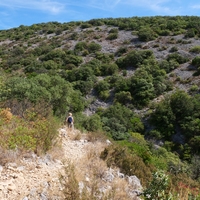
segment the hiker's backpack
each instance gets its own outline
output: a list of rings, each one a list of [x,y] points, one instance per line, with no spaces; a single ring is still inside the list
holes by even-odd
[[[72,123],[73,120],[72,117],[68,117],[68,121],[67,119],[68,123]]]

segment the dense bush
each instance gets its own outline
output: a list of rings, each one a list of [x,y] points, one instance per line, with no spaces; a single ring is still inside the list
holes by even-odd
[[[134,67],[138,67],[143,63],[145,59],[149,59],[149,58],[153,57],[153,52],[150,50],[136,51],[134,50],[130,52],[124,57],[123,58],[119,58],[116,62],[119,67],[119,68]]]
[[[42,117],[42,118],[35,112],[33,107],[31,110],[27,110],[24,114],[23,118],[16,116],[11,113],[9,109],[0,109],[0,128],[1,136],[0,143],[2,148],[8,149],[31,150],[38,154],[43,153],[50,149],[52,145],[53,140],[56,136],[58,125],[54,118],[50,114],[46,118]]]
[[[141,27],[138,32],[138,36],[141,41],[145,41],[146,42],[156,39],[157,35],[151,28],[147,27]]]
[[[190,51],[190,52],[195,53],[200,53],[200,46],[195,46],[191,48]]]
[[[179,152],[179,156],[187,160],[191,160],[191,155],[189,154],[199,153],[199,148],[197,148],[198,144],[198,137],[200,129],[199,126],[199,116],[198,112],[200,108],[199,99],[199,95],[190,96],[183,91],[177,91],[169,97],[165,99],[157,105],[155,111],[151,114],[150,121],[151,124],[154,125],[154,130],[158,130],[160,136],[170,141],[172,139],[174,144],[173,149]],[[178,133],[180,137],[174,137]],[[150,132],[151,135],[154,132]],[[178,146],[182,144],[182,147]],[[187,145],[190,144],[190,146]]]
[[[92,43],[89,43],[87,48],[88,48],[89,53],[94,53],[100,51],[102,47],[101,46],[101,45],[94,42],[90,42]]]
[[[143,186],[146,186],[150,180],[151,178],[151,171],[149,167],[142,161],[142,159],[135,154],[130,154],[126,147],[122,147],[118,145],[116,146],[113,145],[107,148],[102,152],[100,157],[104,160],[105,160],[108,166],[109,167],[114,166],[112,165],[119,167],[121,172],[125,174],[130,176],[134,174],[135,175],[141,180]]]
[[[117,104],[111,106],[107,109],[103,111],[100,115],[102,119],[103,125],[103,129],[111,134],[112,136],[115,140],[119,140],[126,139],[130,137],[129,131],[137,131],[142,132],[144,127],[142,127],[140,119],[135,116],[133,112],[131,110],[124,106],[118,103],[115,103]]]
[[[186,63],[189,59],[186,57],[184,57],[177,53],[171,53],[173,54],[169,54],[167,58],[168,61],[174,60],[178,62],[180,64]]]
[[[118,34],[116,33],[110,33],[107,37],[106,39],[109,40],[113,40],[118,38]]]
[[[5,83],[4,88],[2,92],[2,98],[5,100],[18,99],[16,100],[22,101],[26,99],[36,104],[42,100],[47,102],[54,110],[54,114],[59,115],[63,115],[70,106],[73,111],[78,110],[78,111],[82,110],[84,106],[84,102],[80,95],[80,93],[76,91],[73,91],[71,84],[63,79],[59,76],[50,76],[46,74],[42,74],[29,79],[21,77],[15,77],[8,79]],[[80,102],[74,100],[76,96]]]

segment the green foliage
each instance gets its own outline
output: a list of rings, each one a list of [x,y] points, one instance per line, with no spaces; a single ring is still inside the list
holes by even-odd
[[[85,42],[80,42],[76,43],[76,44],[74,48],[74,52],[77,54],[78,54],[84,50],[87,49],[87,43]]]
[[[90,42],[92,43],[89,43],[87,48],[88,48],[89,53],[94,53],[100,51],[102,47],[100,47],[102,46],[94,42]]]
[[[142,64],[145,59],[149,59],[153,57],[153,52],[150,50],[146,50],[136,51],[134,50],[130,52],[124,57],[123,58],[119,58],[116,62],[119,67],[119,68],[134,67],[138,67]]]
[[[55,49],[54,51],[54,49],[40,58],[42,59],[40,60],[45,61],[50,60],[54,60],[58,58],[64,59],[66,55],[66,54],[63,50],[59,49]]]
[[[99,96],[100,99],[104,101],[108,100],[109,96],[110,98],[110,94],[109,90],[102,90],[104,91],[100,91]]]
[[[74,86],[75,89],[80,91],[83,95],[85,95],[89,94],[94,86],[94,84],[95,84],[93,80],[81,81],[83,80],[80,80],[76,81],[76,82]]]
[[[133,77],[131,81],[131,90],[134,100],[138,102],[137,103],[145,105],[147,105],[151,98],[152,99],[154,96],[154,89],[153,84],[149,81],[144,79],[140,79],[136,77]]]
[[[124,91],[122,91],[117,93],[116,92],[114,102],[117,102],[122,104],[131,103],[132,99],[131,93],[127,91],[128,92]]]
[[[186,39],[187,38],[191,38],[195,37],[196,33],[197,35],[197,30],[196,30],[193,28],[189,29],[188,29],[185,34]]]
[[[159,64],[160,68],[163,69],[168,73],[177,68],[178,66],[179,68],[179,63],[175,60],[173,59],[168,61],[166,60],[162,60]]]
[[[176,91],[170,98],[170,106],[177,120],[183,119],[184,117],[192,115],[193,107],[194,109],[193,104],[191,100],[191,97],[183,91]]]
[[[67,72],[67,76],[66,79],[71,82],[77,81],[80,80],[84,81],[91,80],[93,78],[94,74],[94,73],[93,69],[86,65],[84,66],[83,66],[77,69],[78,68],[72,69],[73,70]]]
[[[170,137],[174,134],[174,133],[175,116],[170,106],[170,103],[168,99],[165,99],[165,100],[161,102],[156,106],[155,111],[151,116],[150,119],[150,123],[154,125],[155,125],[155,129],[159,130],[162,136],[169,138]]]
[[[117,28],[114,28],[110,29],[109,33],[118,33],[118,29]]]
[[[101,75],[104,76],[113,75],[113,74],[118,72],[118,66],[117,65],[113,63],[114,64],[102,64],[100,68],[101,72]]]
[[[130,154],[126,147],[124,147],[117,145],[112,145],[109,147],[105,148],[105,150],[101,153],[100,158],[106,161],[108,167],[115,166],[119,167],[121,172],[125,174],[125,175],[129,175],[129,176],[133,174],[137,176],[141,181],[143,186],[147,185],[151,178],[151,172],[149,167],[145,165],[141,158],[134,154]]]
[[[131,133],[131,135],[129,139],[129,141],[118,141],[119,144],[123,147],[127,147],[133,155],[134,154],[135,154],[141,158],[146,165],[151,164],[153,166],[151,153],[148,147],[146,142],[144,141],[145,140],[140,138],[143,136],[138,137],[138,135]]]
[[[195,53],[200,53],[200,46],[195,46],[191,48],[190,51],[190,52]]]
[[[95,58],[99,60],[99,62],[100,60],[102,64],[110,64],[114,59],[114,58],[113,54],[104,53],[98,52],[95,53]]]
[[[63,111],[70,110],[73,112],[79,112],[84,110],[85,104],[84,98],[82,97],[80,92],[78,91],[72,91],[69,97],[69,104],[67,105],[69,109],[67,109],[63,107]]]
[[[121,140],[126,139],[130,137],[130,134],[128,133],[129,129],[131,131],[141,131],[142,129],[141,122],[139,118],[137,119],[133,112],[131,110],[124,106],[118,103],[115,103],[117,104],[111,106],[107,109],[103,111],[100,115],[102,119],[103,125],[103,129],[111,134],[114,139],[117,140]]]
[[[64,57],[63,61],[65,65],[70,64],[74,64],[75,66],[79,66],[83,61],[82,57],[68,54]]]
[[[200,179],[200,175],[199,171],[200,167],[200,159],[198,155],[197,154],[193,156],[191,162],[190,167],[191,177],[194,179],[199,181]]]
[[[106,39],[109,40],[114,40],[118,38],[118,33],[109,33],[109,34]]]
[[[168,199],[168,200],[172,199],[172,196],[170,192],[168,192],[168,190],[170,182],[168,175],[167,175],[162,171],[158,171],[154,173],[153,174],[153,178],[150,184],[144,192],[144,195],[145,199]]]
[[[115,55],[119,57],[126,53],[127,52],[127,48],[125,47],[118,47],[120,48],[116,51]]]
[[[146,42],[156,39],[157,35],[150,27],[141,27],[138,32],[138,36],[141,41],[145,41]]]
[[[100,93],[109,89],[110,85],[107,81],[103,80],[101,81],[99,81],[95,86],[95,88],[98,94],[100,94]]]
[[[0,39],[1,43],[0,52],[0,66],[1,70],[0,81],[0,102],[2,108],[9,107],[14,116],[11,120],[8,110],[4,111],[0,119],[1,146],[8,148],[18,148],[31,149],[38,152],[45,151],[51,146],[51,141],[44,137],[53,137],[54,133],[47,133],[50,126],[42,117],[47,119],[52,109],[54,115],[63,116],[67,110],[71,110],[74,114],[76,121],[76,127],[90,131],[103,130],[114,139],[119,141],[142,159],[134,158],[142,169],[144,164],[154,168],[166,170],[182,179],[179,167],[184,168],[174,156],[166,151],[175,151],[179,157],[191,163],[189,175],[198,182],[198,162],[193,160],[193,154],[199,154],[200,116],[200,99],[197,85],[191,87],[188,94],[178,91],[172,93],[162,101],[158,97],[158,102],[152,104],[152,109],[139,111],[140,115],[146,114],[143,119],[135,115],[133,110],[148,107],[151,100],[173,89],[174,82],[170,82],[167,74],[184,63],[192,64],[196,71],[194,75],[198,76],[200,72],[200,58],[196,55],[199,51],[199,46],[192,46],[194,42],[190,38],[198,39],[199,35],[200,18],[193,16],[184,16],[164,17],[156,16],[154,17],[143,17],[96,19],[85,22],[77,22],[61,23],[55,22],[36,24],[29,27],[23,25],[17,28],[0,31]],[[85,99],[87,99],[88,106],[92,100],[84,97],[92,92],[102,100],[113,105],[108,109],[99,108],[96,114],[86,118],[82,113],[86,106]],[[101,45],[104,39],[113,40],[118,38],[119,30],[127,30],[134,35],[132,39],[123,41],[120,48],[102,49]],[[163,147],[146,144],[140,133],[146,132],[145,137],[152,139],[166,140]],[[185,56],[177,51],[178,45],[185,46],[190,46],[189,54]],[[159,50],[167,53],[166,59],[160,58],[158,62],[153,53]],[[126,160],[123,165],[127,171],[133,164]],[[186,38],[178,39],[174,36],[180,34]],[[143,46],[144,43],[156,39],[154,42]],[[77,33],[77,28],[86,29]],[[173,72],[169,78],[175,80]],[[140,50],[147,47],[154,50]],[[34,111],[27,113],[34,106]],[[143,172],[138,172],[142,178]],[[115,42],[107,41],[109,43],[115,44]],[[12,41],[10,44],[4,41]],[[42,135],[38,134],[41,129]],[[167,38],[157,36],[168,36]],[[183,170],[185,177],[188,177]],[[3,74],[4,70],[7,74]]]
[[[175,60],[176,61],[180,64],[186,63],[186,62],[190,60],[186,57],[183,57],[177,53],[171,53],[173,54],[169,54],[167,58],[168,61]]]
[[[115,91],[116,93],[124,91],[127,92],[125,91],[130,91],[131,80],[129,79],[124,78],[122,77],[116,76],[112,76],[110,79],[111,84],[113,82],[114,87],[115,85]]]
[[[194,94],[198,92],[199,91],[199,87],[196,85],[192,85],[189,90],[190,94]]]
[[[7,80],[5,84],[5,91],[2,96],[5,100],[12,99],[16,99],[20,101],[27,99],[31,102],[35,103],[35,104],[42,100],[46,101],[49,105],[53,107],[54,113],[57,115],[61,115],[65,113],[66,109],[70,108],[74,111],[81,111],[84,107],[84,102],[82,98],[78,92],[74,91],[70,83],[66,81],[59,76],[50,76],[46,74],[41,74],[37,76],[30,79],[19,77],[14,77]]]
[[[97,114],[95,114],[91,116],[86,118],[86,120],[84,120],[84,125],[83,123],[84,128],[88,131],[90,131],[94,132],[102,130],[102,124],[100,116]]]
[[[192,64],[195,66],[199,67],[200,65],[200,56],[196,56],[192,61]]]
[[[8,88],[7,90],[5,86],[6,80],[7,78],[5,74],[1,72],[1,70],[0,71],[1,73],[0,78],[0,101],[4,101],[6,98],[6,97],[9,93],[10,92]]]
[[[1,137],[0,142],[1,146],[7,149],[15,149],[30,150],[34,151],[38,154],[43,153],[50,149],[52,145],[53,140],[57,135],[57,131],[58,125],[55,119],[52,115],[48,115],[47,118],[41,117],[36,113],[35,114],[34,109],[30,110],[26,110],[26,116],[24,112],[24,118],[12,115],[12,113],[7,109],[2,109],[0,113],[0,127]]]
[[[172,48],[171,46],[170,52],[177,52],[178,51],[178,47],[177,46],[173,46]]]
[[[190,96],[183,91],[175,91],[172,95],[165,99],[156,106],[155,111],[151,114],[150,119],[150,123],[155,127],[150,132],[151,137],[160,138],[164,138],[170,141],[172,137],[173,139],[172,143],[169,143],[165,142],[165,147],[170,151],[177,151],[182,159],[189,161],[191,160],[192,155],[199,153],[199,136],[200,130],[199,123],[200,125],[199,114],[200,105],[199,102],[199,95]]]
[[[89,23],[86,22],[81,24],[81,28],[84,29],[92,27],[93,26]]]

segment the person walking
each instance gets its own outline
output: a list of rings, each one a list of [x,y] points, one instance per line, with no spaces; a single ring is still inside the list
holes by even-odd
[[[66,123],[67,121],[68,128],[73,130],[74,128],[74,119],[72,115],[72,113],[69,113],[67,118],[66,119]]]

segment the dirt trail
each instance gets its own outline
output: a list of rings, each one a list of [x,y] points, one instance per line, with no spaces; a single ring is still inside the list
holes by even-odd
[[[52,150],[45,155],[40,157],[33,153],[27,154],[15,159],[14,162],[9,162],[4,166],[0,166],[0,200],[62,200],[66,198],[63,195],[63,190],[64,188],[60,180],[61,175],[67,179],[65,172],[65,167],[72,163],[76,170],[76,175],[79,185],[79,191],[85,187],[89,188],[93,187],[93,180],[98,180],[98,188],[103,194],[109,191],[113,191],[114,187],[118,192],[114,195],[117,195],[116,199],[124,199],[128,200],[127,195],[133,200],[140,200],[136,195],[141,188],[140,181],[134,176],[128,178],[128,182],[117,169],[108,169],[104,161],[99,158],[100,152],[109,144],[104,141],[88,141],[87,139],[88,135],[84,135],[77,130],[72,131],[68,131],[66,127],[58,129],[59,135]]]
[[[50,199],[48,194],[52,194],[52,199],[60,199],[62,196],[62,187],[60,183],[59,178],[61,172],[65,164],[65,161],[69,160],[73,162],[81,160],[81,159],[86,153],[85,147],[93,144],[82,140],[74,140],[70,139],[76,134],[78,134],[78,130],[74,130],[73,132],[69,132],[66,128],[60,128],[59,131],[59,136],[58,141],[55,148],[45,156],[39,157],[33,153],[25,155],[22,159],[15,161],[17,162],[8,163],[4,166],[0,166],[0,200],[30,200],[43,199],[41,200]],[[60,198],[57,196],[61,196]]]

